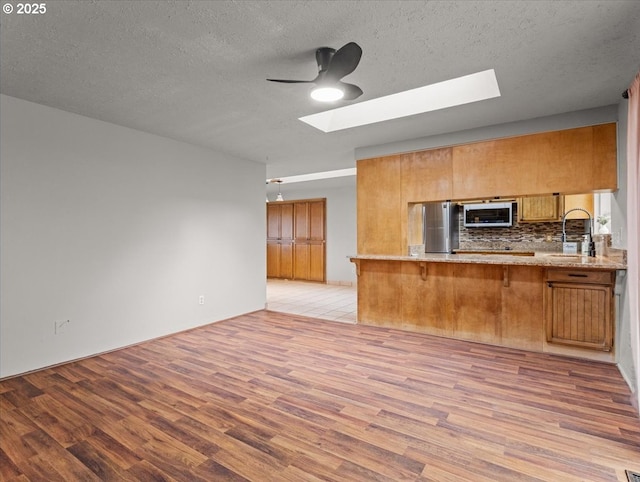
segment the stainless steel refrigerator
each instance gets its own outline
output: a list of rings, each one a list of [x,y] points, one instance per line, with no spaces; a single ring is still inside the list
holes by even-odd
[[[459,247],[459,212],[457,204],[450,202],[434,202],[423,204],[423,237],[426,253],[450,253]]]

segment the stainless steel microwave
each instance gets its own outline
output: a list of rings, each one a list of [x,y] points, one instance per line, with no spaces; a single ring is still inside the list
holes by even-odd
[[[506,203],[490,202],[491,203],[471,204],[464,205],[464,221],[463,223],[465,227],[512,227],[513,203],[508,202]]]

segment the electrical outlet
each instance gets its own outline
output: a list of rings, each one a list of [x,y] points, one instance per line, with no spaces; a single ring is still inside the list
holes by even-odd
[[[204,299],[204,295],[200,295],[199,297],[199,301],[198,302],[200,305],[204,305],[205,301]]]

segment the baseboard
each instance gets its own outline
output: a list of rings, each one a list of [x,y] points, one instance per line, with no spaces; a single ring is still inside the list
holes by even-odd
[[[4,377],[0,377],[0,382],[53,368],[69,364],[104,355],[140,345],[196,330],[204,327],[210,325],[230,320],[240,316],[248,315],[254,313],[260,312],[262,310],[255,310],[253,311],[214,321],[175,332],[159,336],[106,350],[88,355],[68,360],[37,368],[24,372],[6,376]]]
[[[352,281],[331,280],[330,280],[326,280],[326,284],[331,285],[343,286],[347,286],[352,287],[350,286],[355,286],[356,283]]]
[[[639,398],[640,395],[638,387],[635,387],[635,384],[630,375],[626,372],[622,366],[618,362],[617,366],[620,373],[627,385],[630,389],[632,393],[631,398],[631,405],[635,408],[636,412],[640,415],[640,411]]]

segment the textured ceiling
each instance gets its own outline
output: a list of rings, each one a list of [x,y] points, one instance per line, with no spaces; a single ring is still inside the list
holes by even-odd
[[[0,86],[2,93],[75,113],[222,151],[238,157],[266,163],[268,178],[352,167],[354,148],[614,104],[640,68],[640,1],[487,1],[171,1],[49,0],[44,15],[1,14]],[[351,40],[359,43],[364,53],[358,69],[344,80],[359,85],[365,92],[355,103],[494,67],[503,97],[408,118],[326,134],[296,119],[328,108],[308,98],[309,84],[277,84],[264,81],[267,77],[313,79],[317,72],[313,52],[322,45],[338,48]]]

